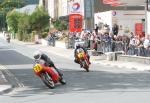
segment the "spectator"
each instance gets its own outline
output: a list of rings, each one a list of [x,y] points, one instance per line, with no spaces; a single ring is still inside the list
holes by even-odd
[[[95,33],[98,34],[98,31],[99,27],[96,23],[95,25]]]
[[[135,51],[136,41],[136,36],[134,36],[130,38],[129,47],[128,54],[131,55],[135,55]]]
[[[146,35],[145,37],[144,44],[143,44],[145,49],[146,55],[147,56],[149,56],[150,54],[150,35]]]
[[[113,34],[117,36],[118,34],[118,30],[119,28],[117,24],[114,24],[112,28]]]
[[[145,50],[143,43],[144,42],[143,38],[140,38],[140,36],[138,36],[136,42],[137,56],[145,56],[146,55]]]

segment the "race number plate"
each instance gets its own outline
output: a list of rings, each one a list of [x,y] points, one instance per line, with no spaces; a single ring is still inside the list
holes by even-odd
[[[79,53],[78,56],[79,58],[83,58],[83,53]]]
[[[43,68],[40,64],[36,64],[33,69],[35,69],[33,70],[37,73],[42,71],[43,69]]]

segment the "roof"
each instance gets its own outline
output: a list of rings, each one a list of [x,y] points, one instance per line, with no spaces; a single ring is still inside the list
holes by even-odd
[[[31,5],[27,5],[21,8],[15,10],[22,13],[26,13],[29,14],[29,15],[33,13],[38,5],[37,4],[33,4]]]

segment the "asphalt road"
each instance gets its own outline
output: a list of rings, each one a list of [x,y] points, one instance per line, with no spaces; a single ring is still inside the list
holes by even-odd
[[[140,72],[132,70],[129,70],[125,68],[109,67],[104,66],[95,64],[91,65],[91,72],[88,73],[83,70],[76,64],[71,60],[47,53],[52,59],[60,70],[62,70],[64,77],[67,81],[67,85],[57,85],[55,89],[50,89],[45,86],[38,77],[36,77],[32,70],[33,62],[32,56],[34,51],[39,48],[29,48],[25,46],[19,45],[12,43],[9,44],[4,41],[0,39],[0,63],[7,68],[4,72],[7,78],[14,87],[14,88],[11,92],[6,94],[0,95],[0,103],[44,103],[48,102],[57,103],[110,103],[149,103],[150,87],[150,72]]]

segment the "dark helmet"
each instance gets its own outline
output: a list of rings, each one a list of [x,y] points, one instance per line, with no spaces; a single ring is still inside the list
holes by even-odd
[[[82,45],[78,44],[76,46],[77,50],[79,48],[81,48],[81,46]]]
[[[35,60],[40,60],[42,53],[41,51],[37,51],[33,53],[35,54],[33,56]]]

